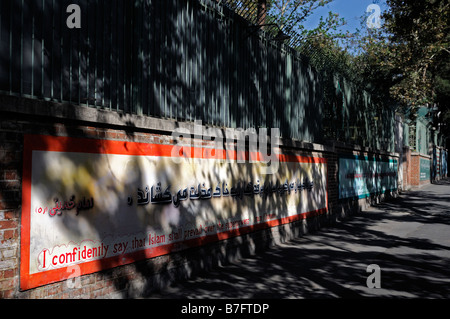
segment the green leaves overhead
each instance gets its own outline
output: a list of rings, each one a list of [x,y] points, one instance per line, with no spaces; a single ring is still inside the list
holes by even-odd
[[[437,67],[443,59],[448,61],[450,57],[449,44],[450,38],[449,34],[450,5],[448,1],[429,0],[413,1],[387,0],[390,10],[384,14],[385,24],[384,28],[388,36],[389,44],[388,50],[390,66],[399,70],[401,80],[391,87],[391,94],[403,103],[415,107],[429,103],[435,103],[436,92],[435,81],[440,72]]]

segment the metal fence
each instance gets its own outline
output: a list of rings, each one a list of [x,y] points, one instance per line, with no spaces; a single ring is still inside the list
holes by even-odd
[[[280,45],[253,35],[253,27],[225,6],[210,1],[150,0],[96,0],[84,1],[62,0],[1,0],[0,5],[1,22],[0,57],[1,61],[0,90],[5,93],[109,109],[129,113],[189,121],[200,120],[211,125],[235,127],[280,127],[284,136],[312,140],[320,130],[320,97],[318,75],[295,53],[280,49]],[[66,25],[66,8],[72,2],[81,6],[81,29],[69,29]]]
[[[394,115],[373,101],[373,97],[332,70],[325,72],[313,68],[306,58],[288,44],[294,40],[280,42],[273,38],[273,31],[256,32],[255,24],[245,18],[239,1],[180,0],[1,0],[0,5],[0,92],[6,94],[87,106],[127,113],[185,121],[202,120],[205,124],[223,127],[260,128],[279,128],[283,137],[319,143],[328,138],[359,143],[375,147],[390,147],[393,137]],[[67,6],[74,3],[81,7],[81,29],[70,29],[66,26]],[[299,39],[294,37],[297,47]]]

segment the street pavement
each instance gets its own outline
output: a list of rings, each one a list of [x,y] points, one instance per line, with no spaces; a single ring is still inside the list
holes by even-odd
[[[263,252],[242,258],[199,274],[190,279],[174,283],[165,289],[149,296],[151,298],[236,299],[269,298],[273,299],[360,298],[420,298],[445,299],[450,297],[450,181],[440,181],[417,190],[404,193],[398,198],[367,209],[344,221],[282,244],[278,244]],[[366,268],[370,265],[376,265],[371,271]]]

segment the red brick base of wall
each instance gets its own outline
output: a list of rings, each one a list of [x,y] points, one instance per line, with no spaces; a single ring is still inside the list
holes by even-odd
[[[422,187],[422,186],[430,184],[431,182],[429,178],[425,179],[421,178],[420,161],[420,159],[424,159],[430,162],[430,156],[425,155],[417,153],[412,153],[410,159],[411,157],[410,171],[409,173],[411,178],[410,181],[410,185],[414,187]]]

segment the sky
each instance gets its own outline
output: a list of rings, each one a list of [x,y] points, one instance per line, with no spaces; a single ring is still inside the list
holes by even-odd
[[[328,12],[332,11],[335,13],[339,13],[340,17],[346,18],[347,25],[343,29],[352,32],[356,31],[356,27],[357,28],[361,29],[361,17],[366,14],[366,10],[368,6],[375,3],[379,6],[382,12],[388,8],[385,0],[334,0],[329,4],[322,8],[317,9],[315,13],[311,16],[305,24],[305,28],[309,29],[317,26],[320,16],[328,17]]]

